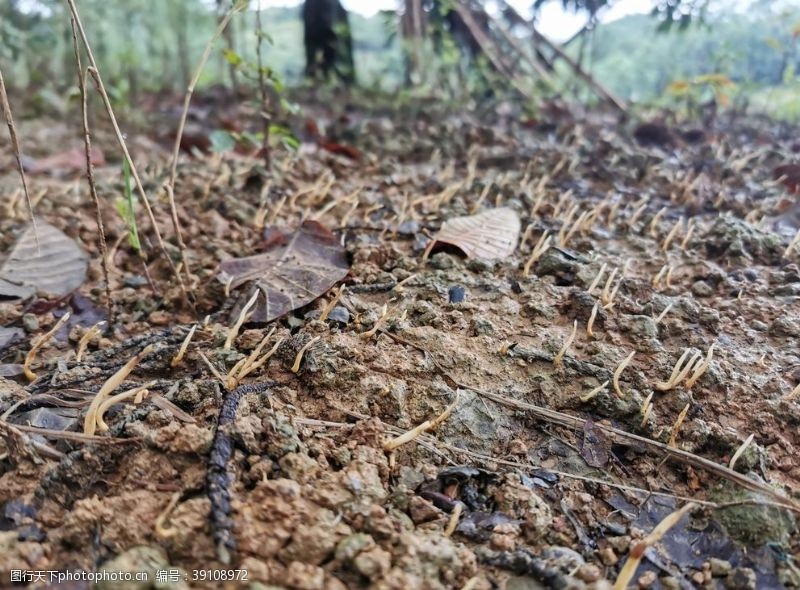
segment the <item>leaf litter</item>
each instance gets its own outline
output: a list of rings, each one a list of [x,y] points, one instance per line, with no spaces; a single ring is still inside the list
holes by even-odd
[[[599,112],[575,122],[555,117],[540,129],[500,118],[490,123],[446,111],[411,128],[401,116],[357,119],[371,133],[351,133],[362,160],[322,149],[280,154],[268,184],[258,170],[261,163],[239,154],[211,154],[181,163],[175,189],[196,299],[189,311],[163,259],[142,260],[127,242],[128,228],[109,205],[110,278],[117,316],[104,333],[90,333],[79,362],[74,353],[104,308],[92,209],[85,196],[43,175],[32,181],[39,216],[75,235],[87,254],[86,280],[72,288],[79,297],[2,303],[0,325],[15,332],[0,353],[1,366],[21,366],[34,338],[51,331],[68,307],[87,316],[38,351],[30,366],[39,378],[27,387],[19,376],[0,380],[0,508],[18,517],[0,533],[0,573],[22,562],[29,568],[131,568],[146,561],[183,569],[223,567],[223,556],[258,582],[294,588],[390,587],[475,588],[530,586],[609,588],[630,560],[642,557],[631,582],[640,587],[775,587],[797,585],[793,550],[798,540],[791,493],[800,478],[797,457],[797,351],[798,253],[768,227],[793,195],[772,174],[788,158],[783,134],[765,127],[771,150],[746,142],[735,123],[718,121],[716,133],[695,144],[638,145],[631,129],[621,128]],[[134,358],[139,360],[118,386],[127,392],[146,384],[151,394],[137,405],[118,403],[105,408],[103,436],[77,433],[96,394]],[[694,381],[658,391],[684,350],[710,351],[715,353]],[[11,253],[26,221],[18,196],[11,216],[0,219],[0,250]],[[155,183],[168,156],[140,137],[134,156]],[[652,546],[647,536],[689,499],[699,504]],[[96,176],[105,194],[121,194],[118,168],[99,167]],[[237,313],[256,291],[263,309],[232,332]],[[225,388],[249,366],[245,386],[274,382],[269,394]],[[463,252],[436,251],[422,261],[430,236]],[[617,376],[620,394],[603,385],[629,356],[631,360]],[[97,142],[111,153],[113,138],[99,128]],[[745,167],[727,159],[734,151],[753,157]],[[316,119],[337,116],[309,103]],[[413,430],[440,415],[449,416],[429,429]],[[689,408],[670,448],[673,424]],[[414,440],[386,452],[387,441],[410,439]],[[242,104],[241,120],[259,120]],[[152,244],[151,229],[143,230],[142,245]],[[680,218],[693,220],[691,235]]]

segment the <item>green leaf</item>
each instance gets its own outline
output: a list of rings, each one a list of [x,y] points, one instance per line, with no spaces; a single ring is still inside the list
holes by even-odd
[[[213,131],[208,135],[211,142],[211,150],[216,153],[231,151],[236,147],[236,139],[227,131],[222,129],[218,129]]]
[[[239,67],[243,62],[243,58],[237,53],[233,50],[229,48],[225,48],[222,50],[223,56],[227,62],[235,67]]]

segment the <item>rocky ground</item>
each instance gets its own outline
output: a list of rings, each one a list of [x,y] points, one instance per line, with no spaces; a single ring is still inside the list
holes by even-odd
[[[164,258],[143,210],[137,213],[146,262],[134,252],[115,203],[125,191],[113,137],[98,121],[94,143],[103,150],[96,173],[109,252],[113,317],[109,317],[94,208],[77,157],[68,162],[62,152],[81,147],[79,124],[38,119],[19,122],[36,214],[71,237],[88,256],[88,274],[72,295],[0,300],[0,578],[9,585],[12,569],[150,572],[148,584],[99,584],[103,588],[531,588],[610,588],[631,555],[645,554],[630,584],[635,588],[774,588],[798,586],[798,441],[800,364],[800,246],[786,250],[798,227],[795,130],[754,118],[720,119],[701,130],[691,124],[637,125],[605,115],[547,108],[534,120],[499,106],[471,115],[427,103],[390,111],[352,106],[345,115],[311,104],[294,128],[304,141],[298,150],[275,149],[269,176],[262,158],[246,149],[181,157],[174,197],[186,247],[182,257],[172,226],[166,194],[170,155],[154,133],[130,133],[128,140],[185,294]],[[265,324],[248,321],[225,348],[250,286],[218,281],[220,262],[269,251],[279,235],[310,219],[318,221],[344,249],[349,273],[332,288],[309,294],[313,301]],[[440,242],[425,250],[445,220],[510,207],[522,221],[519,242],[511,254],[487,261]],[[11,251],[30,223],[6,136],[0,151],[0,260]],[[144,350],[114,393],[147,384],[148,397],[111,404],[106,413],[107,432],[83,433],[92,399],[116,372]],[[659,542],[645,550],[642,541],[662,519],[691,500],[696,504]],[[72,315],[32,360],[33,382],[20,373],[32,343],[68,312]],[[239,380],[236,372],[257,347],[275,354]],[[442,420],[405,445],[394,438],[441,415]],[[80,339],[100,320],[107,320],[79,357]],[[247,580],[222,582],[220,571],[246,571]],[[191,328],[195,327],[186,354],[173,363]],[[174,572],[174,579],[153,583],[157,570]]]

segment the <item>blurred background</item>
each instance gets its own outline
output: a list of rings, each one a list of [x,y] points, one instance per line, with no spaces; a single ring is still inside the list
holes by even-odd
[[[799,49],[800,7],[793,0],[537,0],[511,0],[462,3],[489,18],[476,26],[511,35],[517,46],[551,72],[555,82],[544,86],[522,71],[512,74],[541,96],[567,96],[590,103],[597,93],[577,81],[576,70],[546,45],[535,42],[536,32],[554,43],[614,96],[643,105],[677,108],[714,101],[792,121],[800,117]],[[481,95],[497,73],[483,47],[474,48],[444,15],[453,11],[453,0],[342,0],[350,30],[356,88],[386,93],[417,91],[460,101],[464,95]],[[132,106],[146,93],[179,92],[186,87],[202,51],[230,4],[223,0],[124,0],[81,0],[77,3],[108,89],[116,104]],[[4,0],[0,5],[0,64],[12,93],[26,92],[26,109],[61,110],[77,89],[70,23],[65,3],[60,0]],[[302,3],[295,0],[250,0],[231,22],[200,79],[199,88],[220,84],[235,88],[252,82],[258,44],[256,13],[261,10],[263,68],[268,68],[270,84],[293,87],[304,84],[305,62]],[[407,23],[417,5],[423,17],[417,29]],[[520,56],[507,53],[508,61],[519,61]]]

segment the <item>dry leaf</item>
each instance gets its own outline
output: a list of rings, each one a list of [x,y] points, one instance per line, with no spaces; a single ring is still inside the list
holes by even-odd
[[[29,157],[24,157],[23,164],[27,173],[34,174],[50,174],[54,175],[61,174],[71,174],[84,171],[86,167],[85,149],[82,147],[76,147],[40,159],[36,159]],[[98,147],[92,147],[91,152],[91,157],[92,165],[97,166],[103,166],[106,164],[104,153]]]
[[[0,268],[0,297],[19,298],[28,298],[37,292],[56,297],[66,295],[81,285],[85,281],[88,262],[88,257],[75,241],[53,226],[41,220],[37,220],[35,229],[32,224],[24,231]]]
[[[265,294],[265,298],[259,297],[257,305],[249,320],[255,322],[268,322],[309,303],[323,294],[348,273],[349,269],[345,251],[331,232],[317,221],[306,221],[292,234],[283,233],[283,239],[273,239],[269,242],[275,245],[268,251],[258,255],[225,261],[220,264],[219,280],[233,289],[250,281]]]
[[[457,247],[465,253],[468,258],[481,258],[490,260],[506,258],[512,254],[516,248],[521,228],[521,222],[517,213],[509,208],[499,208],[486,211],[476,215],[455,218],[444,222],[440,230],[434,237],[434,241],[450,244]]]

